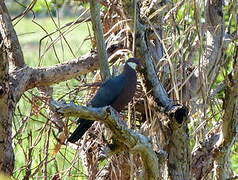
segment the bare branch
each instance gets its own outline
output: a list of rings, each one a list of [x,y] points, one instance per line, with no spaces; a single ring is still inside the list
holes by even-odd
[[[90,4],[91,20],[93,28],[96,41],[97,49],[99,58],[100,68],[100,73],[103,80],[107,79],[110,77],[110,73],[109,69],[107,52],[106,51],[106,47],[104,39],[102,25],[101,23],[100,10],[99,2],[94,0],[89,0]]]
[[[85,56],[83,56],[79,59],[74,60],[64,63],[49,67],[42,67],[36,68],[26,67],[21,69],[17,71],[13,71],[10,75],[11,86],[10,90],[12,91],[14,101],[17,102],[23,93],[27,90],[36,87],[47,86],[67,80],[74,78],[81,75],[86,74],[90,72],[99,68],[98,62],[98,58],[95,52],[92,52]]]
[[[155,33],[160,29],[154,30],[153,25],[155,23],[160,24],[159,17],[152,17],[156,21],[152,22],[146,18],[144,22],[140,19],[139,12],[139,8],[137,9],[138,15],[136,19],[136,46],[138,51],[139,56],[145,61],[146,69],[146,73],[144,73],[145,78],[147,82],[147,88],[152,90],[153,96],[158,106],[163,107],[165,111],[169,118],[169,125],[168,131],[170,131],[167,141],[166,147],[165,147],[168,154],[168,159],[167,163],[168,169],[168,175],[170,178],[185,179],[190,179],[189,168],[189,160],[188,156],[189,152],[188,143],[188,134],[186,121],[188,113],[187,108],[181,105],[175,104],[172,99],[170,99],[166,91],[160,81],[157,75],[154,62],[152,58],[153,55],[149,46],[150,38],[149,40],[150,31],[149,26],[153,29],[155,34],[158,39],[157,43],[161,43],[160,48],[164,48],[164,45],[161,40],[158,34]],[[181,158],[183,161],[181,162]]]
[[[183,123],[184,121],[187,117],[187,109],[182,106],[178,106],[181,108],[175,107],[177,106],[168,96],[168,95],[156,74],[155,67],[152,57],[152,53],[149,46],[148,47],[149,41],[150,40],[146,38],[148,35],[147,28],[146,24],[142,24],[139,20],[140,17],[138,16],[136,24],[137,26],[135,32],[136,30],[136,45],[138,49],[139,55],[140,56],[144,59],[146,66],[146,72],[145,74],[147,82],[147,88],[152,89],[153,95],[157,105],[163,107],[168,114],[172,113],[170,112],[176,113],[176,111],[180,112],[176,114],[180,115],[175,117],[179,119],[174,119],[179,123]],[[162,51],[164,50],[159,50]]]
[[[145,180],[153,179],[158,179],[159,166],[157,157],[155,153],[152,149],[150,142],[148,138],[128,128],[124,121],[120,119],[117,112],[113,108],[109,106],[104,107],[100,108],[96,108],[81,106],[77,106],[72,103],[68,104],[62,103],[64,104],[58,103],[53,101],[51,104],[55,107],[57,112],[61,113],[63,116],[68,117],[72,116],[90,120],[93,120],[103,122],[112,132],[115,138],[123,145],[127,147],[129,152],[134,153],[139,153],[142,159],[144,167],[144,172],[143,176]]]
[[[55,124],[56,128],[60,131],[63,131],[63,129],[65,125],[61,118],[60,118],[58,114],[53,111],[50,106],[46,106],[46,108],[49,114],[51,121]],[[53,88],[49,86],[42,86],[44,87],[39,87],[38,89],[42,97],[46,102],[46,104],[49,104],[52,99],[53,92]]]
[[[27,83],[26,89],[30,89],[36,87],[42,86],[46,86],[61,82],[67,80],[74,78],[80,75],[87,74],[87,73],[92,71],[98,69],[98,57],[94,54],[90,54],[87,56],[82,57],[79,59],[60,64],[50,67],[33,68],[29,68],[31,72],[30,75],[29,79]]]

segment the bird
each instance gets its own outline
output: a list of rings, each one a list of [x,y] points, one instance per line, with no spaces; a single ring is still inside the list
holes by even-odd
[[[122,73],[117,76],[112,77],[105,81],[97,91],[95,95],[91,100],[89,103],[89,106],[94,107],[100,107],[109,106],[109,105],[114,108],[117,112],[119,112],[124,109],[127,104],[131,101],[136,91],[137,79],[137,75],[136,70],[141,64],[139,59],[134,57],[133,58],[129,58],[125,63]],[[79,123],[79,124],[72,134],[70,136],[67,141],[71,143],[74,143],[80,139],[93,124],[94,122],[95,121],[79,118],[77,122]]]

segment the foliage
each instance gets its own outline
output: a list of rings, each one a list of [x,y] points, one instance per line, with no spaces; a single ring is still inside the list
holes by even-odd
[[[37,0],[35,4],[32,9],[32,12],[34,12],[35,15],[41,17],[46,17],[49,12],[54,16],[56,16],[56,12],[64,8],[68,10],[66,11],[65,11],[63,15],[67,17],[72,17],[76,14],[71,12],[71,11],[75,11],[75,7],[84,6],[84,7],[88,7],[88,3],[79,1],[80,2],[75,1],[57,0]],[[6,3],[6,4],[11,15],[14,16],[18,15],[19,13],[24,11],[32,2],[33,4],[33,0],[7,0]],[[27,16],[31,16],[32,13],[29,14],[27,14]],[[63,5],[67,5],[63,7],[62,8]]]

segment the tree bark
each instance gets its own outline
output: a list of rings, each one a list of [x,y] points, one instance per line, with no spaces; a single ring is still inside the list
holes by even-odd
[[[225,101],[224,103],[225,111],[222,122],[222,129],[220,133],[220,137],[217,143],[216,144],[216,148],[213,150],[217,153],[216,154],[214,161],[215,171],[214,175],[214,179],[219,180],[228,179],[232,176],[231,175],[229,167],[230,157],[231,148],[234,144],[238,135],[237,126],[238,128],[238,73],[238,63],[236,62],[234,66],[234,70],[229,80],[228,81],[226,92]]]
[[[0,103],[1,110],[0,113],[0,122],[1,126],[0,131],[1,136],[0,142],[1,140],[0,161],[0,170],[6,173],[11,174],[13,170],[14,166],[14,155],[13,150],[11,145],[12,143],[11,135],[12,133],[12,120],[15,108],[16,102],[12,96],[12,89],[10,81],[9,72],[13,71],[19,67],[23,67],[24,63],[23,56],[20,45],[13,27],[11,21],[11,19],[9,15],[6,7],[4,1],[0,1],[0,35],[1,45],[0,49],[1,57],[0,83],[1,81],[0,90],[1,88]]]
[[[206,0],[205,8],[206,28],[206,43],[205,50],[202,57],[202,65],[201,67],[206,69],[202,69],[201,72],[205,72],[205,77],[208,79],[205,81],[209,82],[209,86],[208,86],[206,91],[209,92],[211,87],[211,85],[215,79],[219,71],[221,64],[222,47],[223,43],[224,31],[223,12],[222,7],[223,9],[223,0]]]
[[[9,94],[9,73],[8,75],[9,67],[9,63],[7,57],[6,49],[4,46],[2,37],[0,37],[1,42],[0,53],[0,103],[0,108],[1,106],[0,115],[0,171],[4,171],[2,172],[8,173],[12,171],[12,166],[10,169],[9,166],[11,166],[11,158],[13,158],[11,154],[9,154],[8,147],[9,135],[12,135],[8,133],[9,126],[9,124],[11,128],[11,124],[9,122],[9,111],[8,107],[9,103],[8,104]]]
[[[21,68],[25,66],[24,59],[20,44],[18,40],[17,36],[12,24],[10,15],[9,15],[8,11],[4,2],[4,0],[1,0],[0,3],[0,17],[1,15],[0,24],[0,33],[2,34],[3,40],[4,45],[6,46],[7,56],[9,63],[10,72],[15,69],[17,68]]]

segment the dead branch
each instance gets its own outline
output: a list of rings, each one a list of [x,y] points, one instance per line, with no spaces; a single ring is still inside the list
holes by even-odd
[[[168,116],[170,122],[168,124],[169,127],[167,131],[170,131],[170,134],[165,133],[169,137],[167,140],[168,142],[165,147],[168,154],[168,160],[167,164],[168,168],[168,175],[170,178],[183,179],[190,179],[189,168],[189,159],[187,155],[189,152],[188,144],[189,140],[186,121],[188,113],[187,108],[182,105],[175,104],[173,100],[169,98],[167,93],[159,79],[156,72],[152,52],[149,45],[150,39],[149,40],[150,33],[150,28],[152,28],[160,46],[159,47],[164,48],[164,45],[153,26],[154,23],[160,24],[159,17],[155,18],[153,24],[150,20],[146,19],[144,21],[140,19],[139,9],[137,5],[137,18],[135,18],[136,22],[136,29],[134,29],[136,36],[136,46],[138,51],[139,56],[144,60],[146,67],[146,71],[144,74],[147,84],[147,89],[152,89],[152,94],[157,105],[164,108],[165,112]],[[176,80],[172,77],[173,84]],[[173,66],[171,63],[171,69]],[[160,50],[162,53],[163,49]],[[171,75],[173,76],[174,71]],[[181,158],[183,161],[181,162]],[[167,60],[170,61],[170,59]]]
[[[114,138],[121,143],[121,146],[126,146],[126,147],[130,153],[139,153],[142,159],[144,167],[143,176],[145,180],[153,179],[157,179],[159,170],[159,166],[157,157],[155,153],[152,149],[150,142],[148,138],[128,128],[124,121],[120,119],[117,113],[112,107],[108,106],[101,108],[96,108],[81,106],[77,106],[72,103],[67,104],[65,103],[60,103],[53,101],[51,104],[55,107],[56,111],[66,117],[74,116],[75,117],[79,117],[85,119],[99,121],[105,124],[105,126],[109,128],[112,132]]]
[[[106,47],[103,34],[103,30],[101,22],[99,2],[94,0],[90,0],[90,6],[91,20],[93,28],[96,41],[97,50],[99,58],[100,69],[100,73],[103,80],[105,80],[109,78],[110,76],[109,66],[108,62],[108,58],[106,50]]]
[[[87,55],[75,60],[69,61],[68,62],[49,67],[45,67],[33,68],[27,66],[17,71],[13,71],[10,75],[11,87],[13,88],[10,88],[13,93],[15,101],[17,102],[23,93],[27,90],[36,87],[47,86],[64,81],[70,79],[74,78],[92,71],[98,69],[99,65],[98,64],[98,58],[95,52],[92,52]]]
[[[175,118],[174,114],[177,113],[176,119],[177,123],[183,123],[184,121],[187,117],[187,109],[181,105],[179,105],[179,109],[176,104],[174,104],[173,100],[168,97],[168,95],[160,81],[156,73],[155,66],[152,57],[152,53],[150,47],[148,46],[149,42],[148,35],[148,30],[147,25],[149,25],[145,23],[141,23],[144,21],[139,21],[140,17],[139,13],[138,15],[136,24],[137,25],[135,30],[136,32],[136,45],[138,49],[139,54],[144,60],[146,67],[146,71],[145,76],[147,83],[147,87],[148,89],[152,89],[154,100],[156,101],[157,105],[164,108],[166,113],[171,114],[171,112]],[[160,47],[163,48],[162,44]],[[159,40],[158,43],[160,43]],[[162,51],[164,50],[159,50]]]

